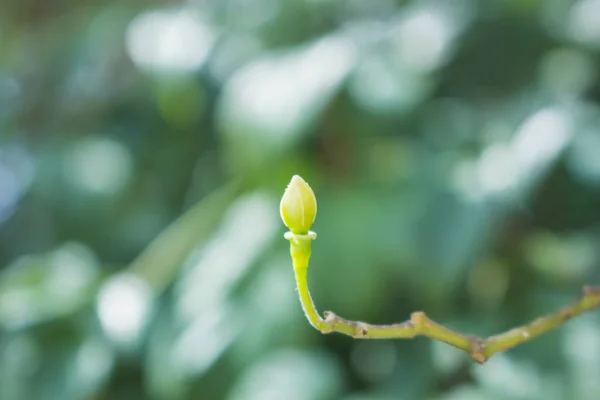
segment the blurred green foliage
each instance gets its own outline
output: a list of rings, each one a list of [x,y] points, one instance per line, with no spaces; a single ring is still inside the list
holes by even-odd
[[[0,400],[128,399],[281,399],[594,400],[600,398],[600,315],[593,313],[479,366],[448,346],[422,339],[410,341],[356,341],[338,335],[323,336],[308,326],[298,303],[277,203],[292,174],[301,174],[314,189],[320,204],[309,281],[316,306],[349,318],[378,323],[400,322],[417,309],[458,330],[486,336],[528,321],[576,297],[582,285],[600,282],[600,1],[366,0],[214,0],[179,2],[5,1],[0,6]]]

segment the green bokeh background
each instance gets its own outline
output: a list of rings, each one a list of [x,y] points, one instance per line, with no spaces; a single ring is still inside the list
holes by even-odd
[[[318,310],[330,309],[347,318],[377,323],[401,322],[418,309],[455,330],[487,337],[554,310],[578,296],[583,285],[600,284],[600,0],[478,0],[278,0],[102,1],[3,1],[0,5],[0,400],[141,399],[319,400],[324,399],[540,400],[600,398],[600,312],[592,312],[480,366],[449,346],[422,338],[406,341],[356,341],[340,335],[322,335],[308,326],[298,302],[277,202],[293,173],[302,175],[314,188],[319,204],[309,282]]]

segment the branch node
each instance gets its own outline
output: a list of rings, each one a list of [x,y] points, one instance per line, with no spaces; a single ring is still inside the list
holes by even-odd
[[[367,324],[363,322],[359,321],[353,321],[349,324],[354,327],[354,333],[356,337],[363,337],[367,336],[369,332],[368,331]]]
[[[471,346],[472,346],[470,354],[472,359],[479,364],[483,364],[489,358],[484,354],[485,341],[478,337],[472,336],[468,336],[471,341]]]
[[[411,315],[410,320],[412,325],[413,325],[416,334],[420,334],[422,331],[423,326],[426,324],[427,318],[424,312],[413,312]]]
[[[329,311],[325,311],[323,314],[325,318],[322,324],[321,323],[321,327],[320,331],[324,334],[332,333],[335,329],[335,322],[337,318],[337,317],[333,312]]]

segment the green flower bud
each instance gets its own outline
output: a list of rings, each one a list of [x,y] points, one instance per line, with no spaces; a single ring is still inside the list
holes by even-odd
[[[289,228],[292,233],[299,235],[307,235],[315,219],[317,210],[317,203],[314,193],[306,181],[304,181],[299,175],[294,175],[285,191],[280,204],[280,211],[281,217],[285,225]]]

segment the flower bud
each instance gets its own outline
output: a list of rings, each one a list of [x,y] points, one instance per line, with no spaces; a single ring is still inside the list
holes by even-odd
[[[292,233],[300,235],[307,235],[315,219],[317,210],[317,203],[314,193],[306,181],[304,181],[299,175],[294,175],[285,191],[280,204],[280,209],[281,217],[285,225],[289,228]]]

